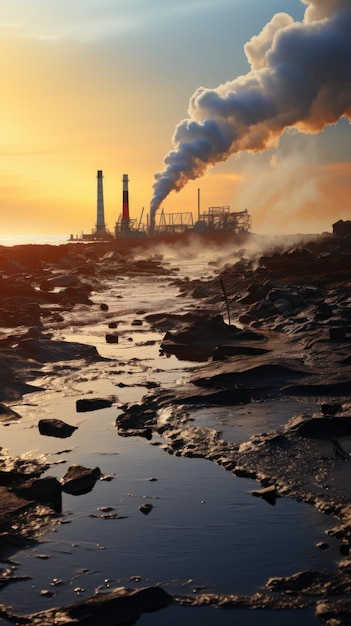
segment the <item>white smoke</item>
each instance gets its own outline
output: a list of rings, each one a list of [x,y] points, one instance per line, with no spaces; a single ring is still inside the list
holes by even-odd
[[[214,89],[198,88],[190,99],[187,119],[182,120],[177,126],[172,140],[175,147],[164,158],[164,171],[155,174],[154,193],[150,207],[150,223],[154,224],[155,214],[161,203],[172,190],[179,191],[187,182],[203,175],[209,167],[241,151],[259,152],[277,144],[282,133],[288,128],[295,128],[304,133],[318,133],[327,125],[335,123],[342,117],[351,118],[351,0],[301,0],[307,5],[303,22],[296,22],[286,13],[276,14],[259,35],[253,37],[245,46],[245,52],[251,67],[249,72]]]

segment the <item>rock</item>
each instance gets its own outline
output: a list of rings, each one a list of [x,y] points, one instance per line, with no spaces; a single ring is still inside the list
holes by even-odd
[[[50,419],[43,419],[39,420],[38,424],[39,432],[43,435],[61,438],[66,438],[70,437],[77,427],[68,424],[58,419]]]
[[[141,428],[135,429],[131,428],[127,429],[119,428],[118,430],[118,434],[123,437],[138,436],[145,438],[150,441],[151,440],[153,436],[153,432],[151,428],[147,427],[148,428]]]
[[[66,473],[61,479],[62,490],[72,495],[80,495],[91,492],[97,480],[99,480],[101,476],[100,468],[96,467],[92,469],[84,467],[80,465],[71,465]]]
[[[272,485],[260,490],[255,490],[251,492],[253,496],[258,497],[260,497],[273,506],[276,504],[277,492],[275,485]]]
[[[316,547],[320,549],[321,550],[326,550],[330,547],[328,543],[326,542],[321,542],[323,541],[316,543]]]
[[[321,405],[321,411],[323,415],[328,415],[333,416],[331,415],[336,415],[342,411],[342,405],[338,403],[324,403],[322,404]]]
[[[17,420],[21,418],[21,416],[16,412],[9,407],[5,406],[4,404],[0,403],[0,420],[1,422],[13,420]]]
[[[299,436],[315,438],[316,439],[330,439],[334,437],[351,436],[351,417],[338,417],[332,416],[322,417],[313,417],[307,418],[303,416],[298,416],[289,421],[287,428],[287,432],[293,432]]]
[[[22,617],[21,622],[35,626],[48,626],[54,624],[74,624],[88,626],[96,626],[96,624],[104,624],[104,626],[126,626],[137,622],[143,613],[151,613],[165,608],[174,602],[173,598],[159,586],[133,590],[120,587],[116,589],[101,593],[97,593],[88,598],[65,607],[49,609],[27,616]]]
[[[141,326],[143,325],[143,321],[139,319],[134,319],[131,323],[132,326]]]
[[[117,333],[107,333],[105,337],[106,343],[113,344],[117,344],[119,340],[119,337]]]
[[[28,509],[28,500],[15,495],[15,493],[10,491],[4,486],[0,486],[0,515],[1,531],[3,532],[7,527],[11,527],[13,521],[13,517],[18,514]],[[0,540],[0,549],[2,548],[2,544]]]
[[[44,338],[28,338],[20,340],[15,348],[17,354],[34,360],[43,363],[80,359],[95,361],[98,360],[104,360],[99,355],[95,347],[72,342],[58,341],[54,341]]]
[[[18,497],[25,498],[23,499],[37,501],[43,503],[52,504],[55,511],[60,512],[62,508],[62,503],[61,499],[62,489],[60,482],[54,477],[46,477],[33,480],[30,484],[26,484],[21,487],[17,487],[14,491]]]
[[[153,509],[153,505],[149,503],[142,504],[144,505],[139,506],[139,510],[145,515],[148,515],[151,511]]]
[[[58,275],[47,279],[47,284],[51,287],[69,287],[79,285],[80,281],[79,277],[75,274],[71,274],[63,273],[65,274]]]
[[[110,407],[113,405],[113,400],[106,398],[83,398],[85,399],[80,399],[76,401],[76,412],[85,412],[98,410]]]
[[[108,305],[105,303],[101,303],[100,306],[100,310],[103,311],[108,311],[109,309]]]

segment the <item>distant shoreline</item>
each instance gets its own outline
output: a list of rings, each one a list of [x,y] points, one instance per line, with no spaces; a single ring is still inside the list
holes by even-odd
[[[31,234],[18,234],[14,235],[0,235],[0,245],[3,246],[30,245],[30,244],[53,245],[60,245],[68,242],[70,236],[63,234],[59,235],[55,234],[39,234],[35,235]]]

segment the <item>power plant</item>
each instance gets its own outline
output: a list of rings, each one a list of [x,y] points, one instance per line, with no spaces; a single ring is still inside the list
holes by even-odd
[[[103,174],[102,170],[97,170],[97,216],[95,229],[89,234],[82,234],[81,239],[86,241],[121,240],[164,237],[171,237],[186,233],[202,235],[209,234],[217,235],[246,233],[251,231],[251,218],[246,209],[239,212],[232,212],[229,206],[216,206],[208,207],[207,211],[202,212],[200,205],[200,191],[198,188],[197,219],[194,224],[192,211],[182,212],[165,213],[163,208],[158,211],[158,223],[149,224],[149,217],[146,225],[142,223],[144,208],[138,221],[130,217],[129,204],[129,179],[127,174],[123,174],[122,211],[115,225],[113,234],[106,228],[105,221],[104,207]]]

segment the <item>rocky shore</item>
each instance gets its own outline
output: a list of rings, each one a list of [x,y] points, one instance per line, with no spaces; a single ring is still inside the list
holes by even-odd
[[[179,298],[191,295],[198,305],[194,311],[174,314],[167,311],[143,316],[149,327],[165,334],[160,347],[164,353],[203,363],[177,390],[150,388],[140,404],[124,405],[115,423],[120,436],[142,436],[170,454],[210,459],[236,475],[254,479],[252,492],[272,505],[279,496],[308,502],[331,517],[330,535],[340,538],[340,561],[337,574],[305,570],[287,578],[270,578],[261,592],[251,596],[201,594],[173,598],[161,589],[117,590],[70,606],[20,618],[11,608],[3,606],[0,614],[10,622],[39,624],[68,623],[95,624],[98,618],[109,624],[134,623],[143,613],[170,605],[278,609],[313,607],[316,617],[331,625],[351,623],[351,497],[350,486],[351,470],[351,254],[348,224],[339,224],[332,234],[266,243],[253,235],[228,255],[225,266],[219,260],[214,277],[203,279],[181,279],[172,273],[159,255],[137,260],[135,252],[121,254],[112,243],[72,243],[62,246],[19,246],[0,249],[0,312],[1,420],[4,425],[19,417],[10,406],[30,391],[42,368],[64,361],[95,362],[102,358],[93,347],[56,340],[54,334],[74,307],[81,305],[98,313],[104,306],[95,304],[92,293],[103,293],[108,279],[131,275],[166,276],[179,290]],[[40,479],[47,465],[0,456],[0,545],[3,564],[0,584],[5,585],[17,580],[5,561],[19,546],[36,539],[54,522],[54,513],[59,510],[61,491],[68,488],[85,489],[98,477],[98,467],[87,475],[85,468],[74,468],[62,483]],[[257,433],[246,441],[227,441],[219,431],[194,424],[193,413],[198,407],[254,405],[269,400],[279,401],[285,398],[307,399],[313,411],[296,416],[276,429]],[[52,436],[67,437],[69,425],[42,423],[41,428],[51,429]],[[152,441],[156,433],[162,440]]]

